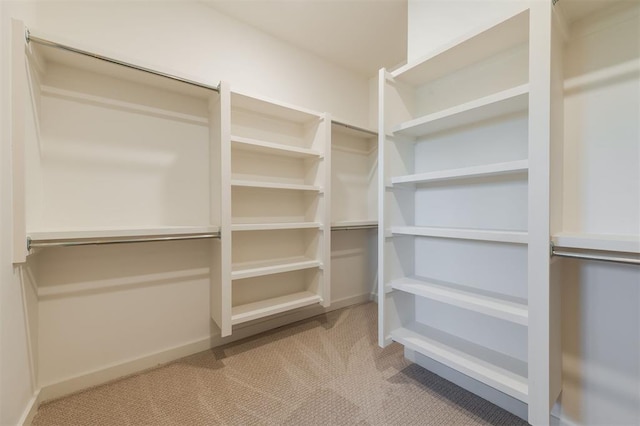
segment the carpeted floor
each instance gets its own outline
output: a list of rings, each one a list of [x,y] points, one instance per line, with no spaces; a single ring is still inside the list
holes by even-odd
[[[393,425],[527,425],[524,421],[404,359],[402,347],[395,343],[384,349],[377,347],[377,305],[369,303],[337,311],[229,345],[182,359],[168,365],[44,404],[40,408],[33,422],[33,426],[54,425],[210,425],[220,424],[241,425]]]

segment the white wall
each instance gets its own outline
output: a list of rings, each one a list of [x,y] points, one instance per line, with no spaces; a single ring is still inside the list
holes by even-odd
[[[35,332],[36,313],[33,289],[27,284],[21,282],[19,268],[14,268],[11,262],[12,221],[11,198],[11,174],[10,159],[11,155],[10,134],[10,62],[6,59],[10,56],[11,28],[10,14],[6,3],[2,2],[0,6],[0,29],[2,43],[0,47],[1,62],[0,71],[1,97],[0,110],[0,285],[0,425],[13,425],[19,423],[26,414],[35,391],[35,373],[30,350],[30,346],[35,343],[36,335],[30,342],[29,335]]]
[[[22,19],[34,34],[133,63],[215,85],[223,78],[235,89],[330,113],[338,120],[364,127],[369,126],[369,85],[368,80],[229,18],[199,2],[71,2],[43,1],[39,2],[2,2],[2,128],[0,192],[1,245],[0,250],[2,336],[0,358],[2,362],[0,424],[15,424],[27,409],[37,387],[45,386],[44,399],[64,393],[191,352],[208,348],[215,341],[218,330],[210,319],[208,274],[209,258],[215,248],[202,241],[44,250],[30,259],[23,269],[24,279],[20,279],[10,262],[11,202],[10,146],[8,109],[9,23],[11,18]],[[344,262],[351,262],[364,278],[369,264],[368,252],[361,247],[350,252],[350,242],[337,237],[339,269],[350,270]],[[332,293],[342,301],[333,305],[368,300],[370,287],[344,279],[335,283],[341,288]],[[105,285],[103,290],[73,292],[36,298],[32,281],[44,289],[79,283]],[[29,343],[36,354],[32,373],[28,351]],[[29,310],[24,310],[23,287]],[[369,244],[368,238],[358,238],[360,244]],[[271,323],[271,328],[287,319],[279,319]],[[322,312],[317,309],[307,311],[306,315]]]

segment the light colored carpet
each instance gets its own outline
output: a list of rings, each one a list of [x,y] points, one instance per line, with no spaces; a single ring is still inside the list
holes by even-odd
[[[384,349],[377,347],[377,307],[373,302],[340,310],[232,344],[188,357],[161,367],[41,405],[33,422],[33,426],[56,425],[208,425],[220,424],[244,425],[527,425],[524,421],[404,359],[402,347],[395,343]]]

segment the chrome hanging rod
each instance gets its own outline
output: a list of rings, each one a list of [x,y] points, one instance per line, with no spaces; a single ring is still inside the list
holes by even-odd
[[[333,124],[361,132],[369,134],[373,136],[377,136],[378,134],[377,132],[367,129],[356,126],[355,126],[341,122],[340,121],[332,120],[332,124]]]
[[[600,261],[607,262],[628,264],[635,265],[640,265],[640,258],[635,258],[615,256],[611,256],[596,254],[581,253],[570,251],[565,251],[561,248],[559,249],[551,243],[551,255],[561,257],[578,259]]]
[[[190,234],[170,236],[147,237],[137,238],[118,238],[106,239],[102,238],[92,239],[66,240],[55,241],[33,240],[31,238],[27,238],[27,249],[51,247],[66,247],[92,245],[103,245],[129,243],[168,241],[186,240],[216,238],[220,238],[220,232],[211,232],[213,233],[201,234]]]
[[[31,42],[42,45],[68,51],[90,57],[121,66],[140,71],[198,87],[219,92],[219,87],[210,86],[206,84],[151,69],[104,56],[55,42],[37,37],[30,34],[28,29],[25,36],[27,43]]]

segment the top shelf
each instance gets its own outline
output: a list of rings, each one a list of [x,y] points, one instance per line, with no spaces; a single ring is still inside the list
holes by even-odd
[[[514,15],[510,15],[504,19],[482,26],[471,32],[448,43],[426,55],[422,59],[399,68],[391,73],[394,80],[411,85],[421,85],[461,69],[514,47],[526,43],[529,39],[529,8]]]
[[[286,121],[303,124],[324,118],[322,114],[317,112],[295,106],[282,102],[252,95],[248,95],[235,91],[231,91],[231,102],[232,108],[247,110],[263,115]]]

